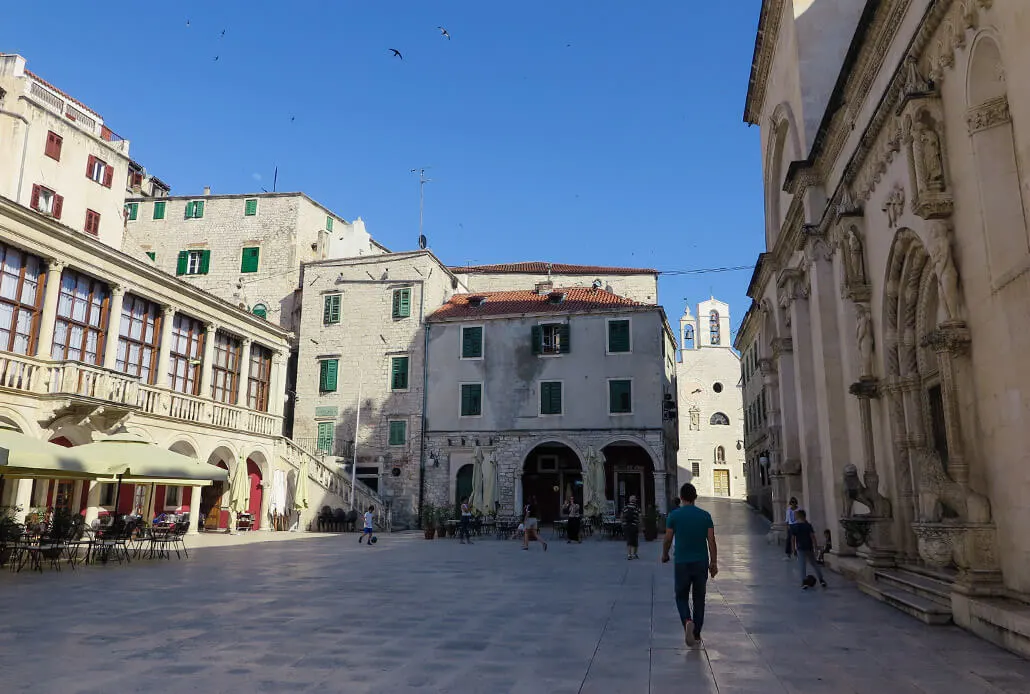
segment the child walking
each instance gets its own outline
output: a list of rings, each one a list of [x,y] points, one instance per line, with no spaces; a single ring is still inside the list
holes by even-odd
[[[814,551],[816,544],[816,536],[813,526],[807,522],[807,513],[803,510],[797,510],[796,515],[796,522],[791,528],[794,550],[797,556],[802,584],[802,589],[807,590],[809,586],[805,581],[807,574],[807,566],[811,566],[822,587],[826,588],[827,584],[823,577],[820,566],[815,560]]]
[[[370,505],[364,515],[363,531],[361,536],[359,538],[359,545],[367,536],[368,540],[367,545],[372,546],[376,540],[373,533],[373,518],[374,506]]]

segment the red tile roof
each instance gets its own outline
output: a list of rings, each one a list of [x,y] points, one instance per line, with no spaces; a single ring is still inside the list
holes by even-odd
[[[98,112],[92,109],[57,87],[47,81],[34,73],[26,69],[24,70],[24,74],[39,82],[53,91],[61,95],[65,98],[94,115],[95,115],[102,120],[102,118]]]
[[[590,287],[571,287],[567,288],[557,288],[548,294],[541,295],[532,290],[525,290],[464,294],[456,294],[446,303],[429,316],[428,320],[435,321],[454,319],[490,317],[536,313],[570,314],[619,309],[625,307],[650,307],[654,305],[637,302],[604,290]],[[551,300],[551,296],[564,294],[564,299],[557,303]],[[472,305],[469,300],[484,299],[478,306]]]
[[[554,275],[579,275],[596,274],[619,275],[658,274],[658,270],[641,268],[613,267],[586,265],[576,265],[535,261],[527,262],[471,266],[458,266],[450,268],[451,272],[458,274],[471,273],[528,274],[547,274],[550,265],[550,273]]]

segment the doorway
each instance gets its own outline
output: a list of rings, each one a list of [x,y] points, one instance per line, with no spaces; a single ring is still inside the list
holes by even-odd
[[[715,496],[720,497],[728,497],[730,494],[730,481],[729,470],[725,469],[715,469],[713,472],[713,487]]]
[[[562,517],[562,506],[570,492],[582,506],[582,467],[579,458],[571,448],[560,443],[547,443],[536,447],[530,452],[524,462],[522,479],[523,493],[523,503],[528,504],[535,498],[538,509],[539,518],[542,523],[550,523]]]
[[[626,469],[615,469],[616,495],[615,499],[616,505],[616,513],[620,517],[631,496],[636,496],[638,509],[643,509],[647,506],[644,496],[644,476],[642,470]]]

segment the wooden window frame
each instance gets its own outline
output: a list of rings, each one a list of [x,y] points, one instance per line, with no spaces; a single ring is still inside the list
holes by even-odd
[[[460,326],[459,354],[461,360],[483,360],[485,351],[485,330],[483,325],[472,325],[464,326]],[[479,330],[478,350],[478,354],[466,354],[466,335],[468,331],[474,331]]]
[[[401,320],[410,318],[411,314],[411,306],[412,294],[411,287],[403,287],[392,290],[392,306],[391,315],[394,320]],[[405,297],[406,299],[406,309],[405,306]]]
[[[338,390],[339,372],[339,358],[319,359],[319,383],[318,385],[320,394],[335,392]],[[329,387],[328,380],[328,374],[330,370],[329,363],[334,363],[333,369],[333,380],[332,387]]]
[[[248,382],[247,405],[250,409],[263,412],[267,412],[269,408],[269,399],[271,379],[272,359],[272,350],[260,345],[252,344],[248,372]]]
[[[342,310],[342,294],[338,293],[333,293],[324,295],[323,302],[323,325],[332,325],[339,324],[341,320]]]
[[[48,131],[47,137],[44,149],[44,155],[60,162],[63,142],[63,137],[52,131]]]
[[[459,417],[463,419],[482,417],[484,408],[484,392],[485,390],[483,382],[465,382],[459,384],[458,394],[459,404]],[[478,387],[479,391],[479,405],[478,412],[469,414],[465,414],[465,388]]]
[[[154,207],[152,217],[153,220],[164,220],[166,216],[167,201],[154,201]]]
[[[633,378],[611,378],[607,379],[608,389],[608,410],[609,416],[625,416],[633,414]],[[615,383],[629,383],[629,410],[615,410],[612,388]]]
[[[60,221],[63,208],[63,197],[57,193],[52,189],[40,184],[33,184],[31,191],[30,203],[29,207],[34,210],[42,214],[48,215]],[[49,197],[50,205],[45,209],[40,203],[45,192]]]
[[[332,455],[335,441],[335,429],[336,423],[333,421],[317,422],[315,447],[317,452],[326,455]],[[329,435],[324,434],[327,430]]]
[[[550,321],[533,326],[531,338],[533,345],[533,353],[539,356],[553,357],[571,353],[571,328],[569,322],[558,322]]]
[[[258,211],[258,198],[249,198],[245,199],[245,203],[244,216],[256,216]]]
[[[127,221],[134,221],[138,219],[139,209],[139,202],[130,202],[125,204],[125,208],[126,216]]]
[[[172,332],[172,341],[169,347],[169,387],[173,390],[187,395],[200,396],[206,331],[203,322],[186,314],[177,313],[173,319]],[[181,377],[177,373],[179,363],[186,369]],[[179,351],[179,342],[185,339],[185,351]]]
[[[240,361],[242,354],[242,343],[239,337],[223,331],[216,331],[215,336],[211,372],[211,389],[210,396],[213,401],[230,405],[236,405],[238,400],[239,382],[241,367]]]
[[[55,325],[55,330],[51,353],[51,359],[62,361],[75,361],[102,367],[109,323],[110,289],[106,283],[89,275],[65,268],[62,272]],[[88,293],[85,297],[86,312],[84,320],[74,318],[74,306],[80,300],[77,294],[69,291],[65,284],[66,279],[73,279],[75,283],[72,289],[78,288],[80,281],[88,282]],[[87,350],[90,334],[96,337],[94,361],[87,360]],[[75,328],[81,329],[82,333],[77,345],[72,345],[70,338]],[[66,314],[61,308],[67,296],[71,302],[69,310]],[[63,326],[65,334],[65,341],[62,346],[57,340]],[[73,349],[79,352],[78,359],[68,356]],[[99,312],[95,325],[91,320],[95,311]]]
[[[241,274],[258,273],[260,266],[260,246],[244,246],[241,252],[241,263],[240,270]],[[254,251],[254,258],[252,268],[248,268],[248,251]]]
[[[95,211],[87,208],[85,216],[84,232],[95,237],[99,237],[99,227],[101,215]]]
[[[113,166],[104,160],[94,155],[89,155],[87,160],[86,177],[90,180],[98,184],[108,188],[112,188],[113,178]]]
[[[606,354],[611,355],[632,354],[632,320],[629,318],[610,318],[606,320]],[[626,323],[626,349],[622,350],[618,350],[612,349],[612,326],[617,323]]]
[[[392,419],[388,421],[388,446],[393,447],[402,447],[407,445],[407,419]],[[401,425],[401,434],[399,442],[395,442],[396,440],[394,435],[395,431],[395,425]]]
[[[564,382],[560,380],[547,380],[539,382],[539,404],[538,415],[546,417],[551,416],[560,416],[564,415]],[[558,395],[559,407],[557,412],[545,412],[545,402],[549,402],[545,398],[545,390],[550,390],[550,388],[545,388],[546,385],[552,387],[556,385],[558,388]]]
[[[410,372],[411,364],[410,355],[393,355],[390,357],[389,384],[389,390],[392,392],[405,392],[410,390]],[[397,380],[396,380],[399,373],[396,369],[396,363],[400,360],[404,360],[404,381],[403,386],[396,386]]]
[[[0,305],[11,307],[11,319],[6,342],[0,342],[0,350],[28,356],[36,354],[45,288],[46,270],[43,258],[27,252],[17,247],[0,243],[0,288],[6,276],[15,277],[6,272],[7,262],[11,252],[21,255],[15,285],[14,298],[6,298],[0,295]],[[28,270],[31,258],[35,263],[35,292],[31,303],[27,303],[22,300],[26,287],[26,275],[31,276]],[[29,313],[29,328],[28,335],[17,330],[18,322],[24,311]],[[14,349],[19,336],[26,340],[25,351]]]
[[[126,293],[123,299],[122,312],[119,317],[118,340],[118,348],[114,369],[122,373],[140,378],[142,382],[149,384],[156,383],[163,315],[160,306],[156,303],[134,294]],[[133,347],[137,348],[137,358],[130,362],[129,355]],[[133,327],[139,325],[139,338],[133,337]],[[133,310],[140,307],[144,310],[139,318]],[[146,351],[150,349],[150,359],[146,359]],[[149,328],[151,336],[149,341],[146,337]],[[145,366],[148,375],[144,378]]]

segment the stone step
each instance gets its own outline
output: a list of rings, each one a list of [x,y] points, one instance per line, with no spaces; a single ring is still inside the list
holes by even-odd
[[[882,583],[874,584],[859,582],[859,587],[863,592],[916,618],[929,625],[942,625],[950,623],[952,619],[952,611],[933,601],[898,588],[889,587]]]
[[[950,611],[951,607],[951,585],[943,581],[901,569],[886,569],[875,571],[874,575],[877,582],[884,584],[888,588],[901,590],[932,601]]]
[[[897,570],[914,574],[942,582],[948,585],[953,584],[957,578],[957,571],[946,569],[935,569],[930,567],[913,564],[901,564],[896,567]]]

